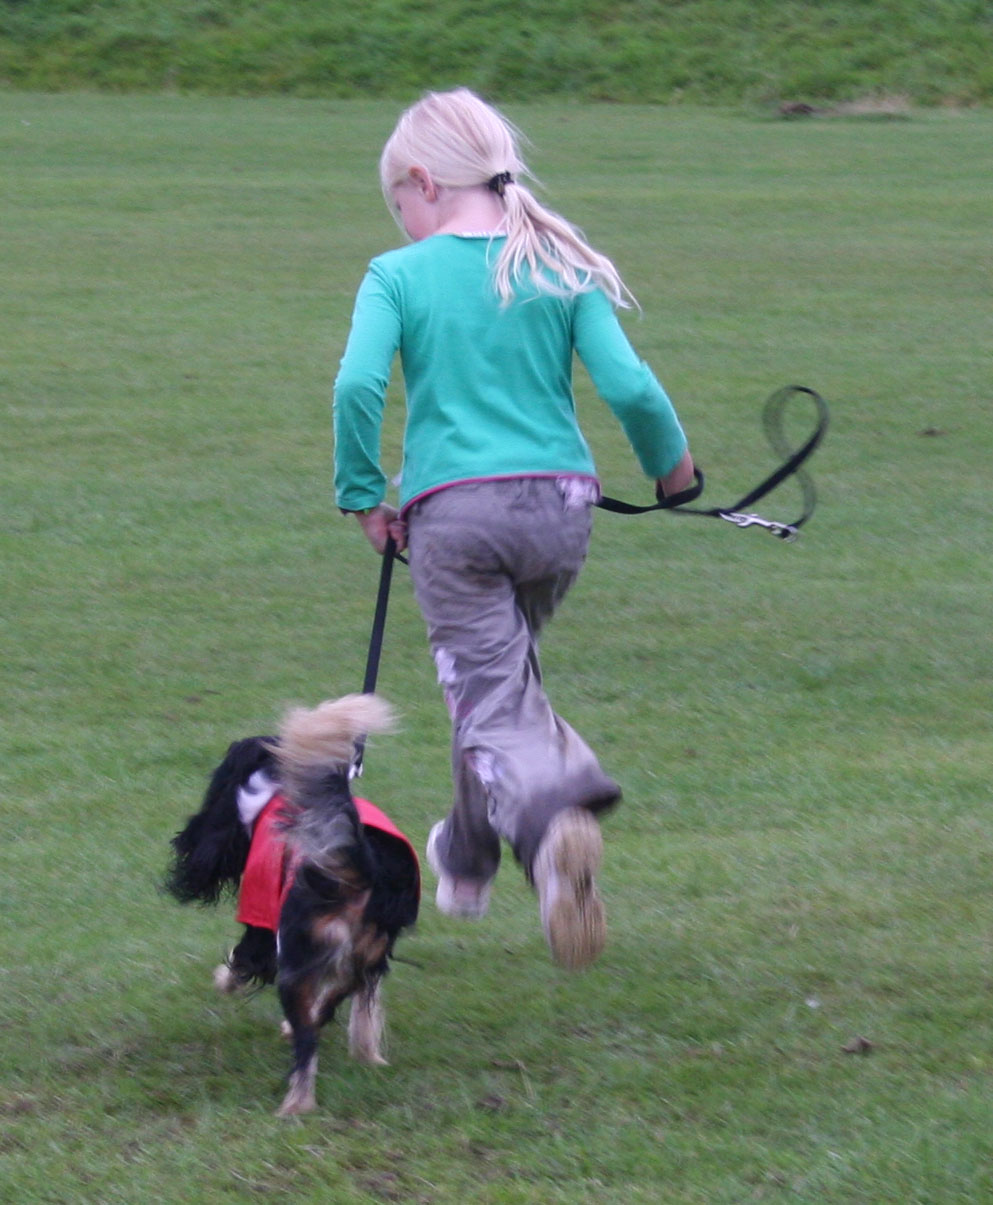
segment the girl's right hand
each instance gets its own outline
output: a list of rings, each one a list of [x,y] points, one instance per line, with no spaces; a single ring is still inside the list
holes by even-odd
[[[396,552],[402,552],[406,548],[407,526],[399,517],[398,510],[384,503],[363,514],[355,514],[366,537],[380,556],[385,552],[387,537],[392,537],[396,545]]]

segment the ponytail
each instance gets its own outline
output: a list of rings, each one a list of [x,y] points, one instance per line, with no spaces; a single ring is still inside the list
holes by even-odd
[[[542,205],[527,187],[514,183],[505,190],[503,199],[507,232],[506,242],[495,265],[494,284],[499,297],[506,303],[513,299],[515,283],[528,278],[537,291],[560,296],[568,296],[601,288],[615,306],[627,307],[637,303],[610,259],[594,250],[586,241],[581,231],[558,213]]]

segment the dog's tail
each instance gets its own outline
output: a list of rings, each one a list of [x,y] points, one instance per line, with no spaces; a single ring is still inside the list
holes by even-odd
[[[393,728],[394,711],[384,699],[374,694],[355,694],[322,703],[313,709],[293,708],[286,713],[281,727],[278,745],[273,746],[287,798],[291,806],[286,828],[303,857],[325,867],[337,861],[336,852],[361,842],[360,826],[348,784],[349,771],[358,738]]]
[[[338,699],[325,701],[313,709],[293,708],[286,713],[281,727],[279,744],[274,750],[284,775],[284,781],[299,782],[304,786],[332,770],[344,770],[352,761],[356,740],[363,735],[391,730],[394,723],[393,709],[383,698],[374,694],[351,694]]]

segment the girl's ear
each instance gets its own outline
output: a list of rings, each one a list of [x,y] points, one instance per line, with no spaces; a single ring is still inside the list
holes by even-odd
[[[431,176],[427,169],[416,165],[410,169],[409,178],[427,200],[432,201],[437,200],[437,189]]]

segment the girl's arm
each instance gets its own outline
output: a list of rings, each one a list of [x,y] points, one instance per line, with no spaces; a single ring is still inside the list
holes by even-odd
[[[687,485],[692,481],[692,460],[688,458],[687,440],[668,396],[650,368],[634,351],[607,297],[600,290],[576,296],[573,326],[573,341],[577,353],[589,372],[595,388],[620,421],[646,475],[661,483],[667,493],[676,492],[674,486],[688,475]]]
[[[399,346],[401,329],[400,314],[388,282],[373,263],[358,290],[349,336],[336,379],[334,392],[335,484],[337,505],[343,510],[358,512],[378,507],[385,494],[386,480],[380,465],[380,435],[386,394],[393,360]]]

